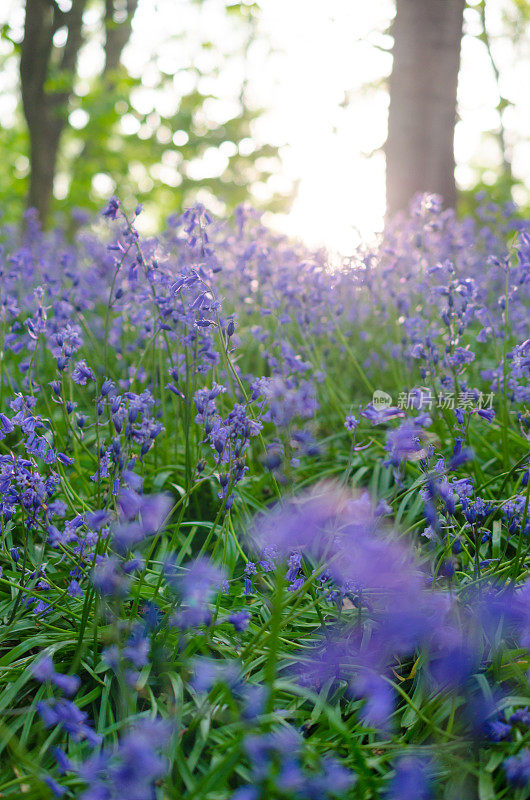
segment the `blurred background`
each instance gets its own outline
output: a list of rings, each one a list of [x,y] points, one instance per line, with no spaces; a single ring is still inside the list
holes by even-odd
[[[228,213],[243,200],[265,211],[269,224],[308,243],[345,253],[382,228],[385,214],[403,209],[416,189],[442,192],[448,204],[472,211],[475,193],[485,189],[495,202],[530,203],[530,2],[521,0],[246,0],[1,0],[0,11],[0,207],[7,221],[19,221],[27,204],[36,206],[45,225],[77,207],[97,212],[111,194],[117,193],[125,205],[144,204],[143,226],[156,231],[167,215],[199,201],[218,214]]]

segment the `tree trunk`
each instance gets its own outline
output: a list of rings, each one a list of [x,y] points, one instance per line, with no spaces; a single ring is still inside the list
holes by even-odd
[[[456,102],[464,6],[466,0],[396,0],[397,12],[393,27],[394,44],[393,51],[394,64],[390,80],[390,104],[388,138],[385,146],[386,162],[387,216],[406,209],[416,192],[430,192],[442,195],[445,205],[455,207],[456,191],[454,175],[454,131],[456,116]]]
[[[41,107],[42,112],[40,124],[34,127],[33,131],[30,135],[30,176],[27,203],[28,208],[33,208],[37,210],[40,222],[44,226],[50,214],[59,142],[62,125],[51,117],[51,112]]]
[[[28,197],[28,207],[36,207],[41,224],[45,224],[50,210],[58,151],[61,134],[66,122],[67,105],[73,87],[78,53],[82,43],[82,19],[87,0],[72,0],[71,10],[63,13],[53,0],[26,0],[24,35],[21,49],[20,70],[22,102],[30,138],[30,183]],[[63,24],[67,29],[67,40],[57,61],[57,74],[64,87],[59,91],[47,90],[46,83],[52,77],[51,70],[54,52],[53,35]]]
[[[138,4],[138,0],[127,0],[125,10],[125,17],[119,22],[114,21],[115,9],[114,10],[115,0],[105,0],[105,27],[106,31],[105,42],[105,55],[104,76],[118,69],[122,52],[126,45],[131,35],[133,18]]]

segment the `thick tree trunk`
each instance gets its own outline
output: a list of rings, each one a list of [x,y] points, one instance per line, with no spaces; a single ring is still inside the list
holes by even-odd
[[[455,206],[456,192],[454,174],[454,135],[457,88],[465,0],[396,0],[397,11],[393,29],[394,43],[393,52],[394,62],[390,82],[390,104],[388,137],[385,148],[386,158],[387,216],[406,209],[416,192],[432,192],[442,195],[447,206]]]

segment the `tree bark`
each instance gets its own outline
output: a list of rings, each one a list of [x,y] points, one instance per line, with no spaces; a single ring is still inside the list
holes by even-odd
[[[138,0],[126,0],[125,17],[122,21],[117,22],[114,18],[115,14],[114,4],[114,0],[105,0],[105,26],[106,30],[105,45],[105,57],[104,74],[107,75],[118,68],[122,52],[130,37],[132,29],[132,21],[138,4]]]
[[[87,0],[73,0],[71,10],[63,13],[53,0],[26,0],[26,10],[24,36],[21,49],[20,72],[23,109],[30,136],[30,183],[27,202],[28,207],[36,207],[41,224],[45,224],[50,210],[60,137],[66,122],[67,105],[73,88],[78,53],[82,43],[82,19]],[[53,38],[56,31],[63,26],[67,28],[67,40],[57,60],[57,78],[61,86],[60,90],[48,89],[46,85],[52,74],[54,51]]]
[[[458,76],[465,0],[396,0],[397,9],[393,29],[394,43],[393,52],[394,62],[390,82],[390,103],[388,137],[385,147],[386,161],[387,216],[406,209],[416,192],[430,192],[442,195],[446,205],[455,207],[456,191],[454,172],[454,134]]]

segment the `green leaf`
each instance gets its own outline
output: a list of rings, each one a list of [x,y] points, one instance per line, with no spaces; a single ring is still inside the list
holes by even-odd
[[[495,800],[496,795],[494,790],[492,778],[491,773],[485,770],[482,770],[479,775],[479,783],[478,787],[479,793],[479,800]]]

